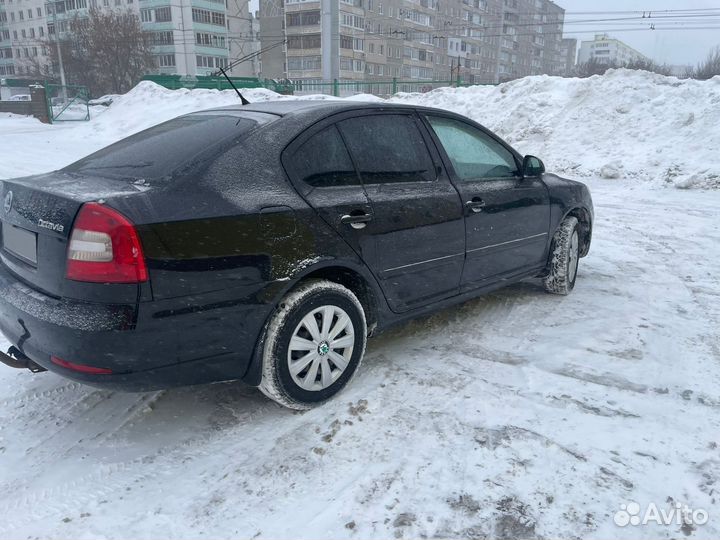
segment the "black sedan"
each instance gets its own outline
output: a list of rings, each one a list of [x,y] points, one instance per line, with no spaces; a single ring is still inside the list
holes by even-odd
[[[587,186],[546,173],[539,158],[521,156],[493,133],[467,118],[446,111],[409,106],[297,100],[248,105],[188,114],[132,136],[51,174],[1,182],[2,248],[0,252],[0,329],[15,346],[0,357],[7,365],[50,371],[94,385],[136,391],[241,378],[283,405],[300,409],[320,404],[342,389],[358,369],[369,335],[400,321],[453,304],[525,278],[540,277],[548,291],[567,295],[575,284],[578,260],[589,252],[594,212]]]

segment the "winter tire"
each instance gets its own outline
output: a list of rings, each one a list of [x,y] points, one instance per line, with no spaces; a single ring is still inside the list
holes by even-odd
[[[302,410],[318,406],[340,392],[353,377],[359,366],[365,351],[367,333],[366,318],[361,304],[351,291],[339,284],[323,280],[312,280],[302,284],[285,296],[270,319],[263,344],[263,373],[260,389],[267,396],[285,407]]]
[[[576,281],[580,250],[579,239],[578,222],[575,217],[570,216],[565,218],[558,228],[553,238],[550,257],[549,273],[544,279],[545,290],[551,293],[563,295],[569,294],[573,289]]]

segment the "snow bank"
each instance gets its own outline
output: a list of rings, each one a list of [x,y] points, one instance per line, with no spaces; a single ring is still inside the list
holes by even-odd
[[[671,185],[681,188],[719,188],[720,181],[720,76],[708,81],[681,80],[645,72],[620,69],[586,79],[572,79],[544,76],[527,77],[501,85],[438,89],[424,94],[399,93],[387,101],[438,107],[467,115],[497,132],[521,152],[540,156],[550,170],[576,177],[624,178],[660,185]],[[47,126],[31,120],[0,116],[0,131],[18,136],[0,149],[0,178],[43,172],[61,167],[117,140],[156,124],[188,112],[239,103],[233,90],[169,90],[150,82],[143,82],[126,94],[114,97],[111,107],[92,107],[91,122]],[[324,95],[295,97],[279,95],[266,89],[244,89],[243,94],[252,102],[280,99],[337,99]],[[361,94],[348,99],[359,101],[383,101],[375,96]],[[45,155],[40,161],[33,151],[40,143]]]
[[[537,76],[524,78],[495,87],[443,88],[424,94],[397,94],[390,101],[444,108],[469,116],[498,133],[521,152],[540,156],[552,170],[576,176],[597,176],[610,179],[629,178],[686,188],[697,187],[720,187],[720,76],[708,81],[682,80],[641,71],[610,70],[606,75],[584,79]]]
[[[149,81],[143,81],[129,92],[120,96],[114,96],[113,103],[108,107],[104,107],[95,112],[95,117],[86,126],[89,131],[109,143],[126,136],[183,114],[204,109],[238,104],[239,100],[234,90],[226,90],[222,91],[205,89],[191,90],[186,89],[170,90]],[[243,95],[252,102],[266,101],[280,97],[274,92],[263,89],[243,89]],[[81,126],[78,131],[84,131]]]

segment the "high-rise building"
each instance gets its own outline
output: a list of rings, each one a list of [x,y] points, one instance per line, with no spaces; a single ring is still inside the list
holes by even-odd
[[[189,75],[207,75],[217,71],[219,67],[226,68],[234,58],[229,52],[242,55],[244,50],[251,50],[247,46],[248,40],[252,41],[252,20],[248,12],[248,0],[139,0],[139,14],[145,30],[151,32],[158,71],[162,73]],[[242,63],[229,72],[234,75],[253,76],[252,63]]]
[[[11,32],[8,21],[8,17],[5,4],[5,0],[0,0],[0,77],[15,74],[11,36]]]
[[[527,75],[545,73],[560,74],[565,72],[565,58],[561,53],[564,10],[549,0],[287,0],[260,0],[260,38],[263,51],[275,44],[282,45],[262,54],[262,75],[269,78],[287,78],[310,83],[335,79],[372,81],[396,78],[404,80],[448,80],[457,76],[458,68],[463,82],[491,83]]]
[[[577,49],[577,39],[563,39],[560,46],[560,73],[557,73],[564,76],[572,76],[573,74],[576,63]]]
[[[622,65],[630,62],[641,61],[648,61],[649,58],[623,42],[616,39],[610,38],[608,34],[596,34],[593,41],[583,41],[581,44],[578,57],[578,64],[584,64],[591,60],[606,64],[611,64]]]
[[[154,72],[187,75],[206,75],[228,65],[238,56],[243,56],[252,51],[257,38],[257,28],[253,31],[253,19],[248,12],[248,0],[13,0],[0,0],[0,75],[33,76],[46,73],[57,75],[59,66],[53,66],[50,48],[56,39],[63,39],[71,29],[72,20],[86,18],[90,9],[129,10],[140,18],[144,30],[150,33],[155,61]],[[256,74],[256,66],[251,62],[242,62],[229,72],[236,76],[251,76]]]

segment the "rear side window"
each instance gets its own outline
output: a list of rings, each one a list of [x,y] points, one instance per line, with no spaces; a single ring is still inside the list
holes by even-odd
[[[432,181],[436,179],[433,162],[423,138],[413,117],[406,115],[385,114],[353,118],[339,122],[340,129],[361,174],[363,182],[367,184],[402,182]]]
[[[292,155],[291,160],[293,173],[298,179],[312,187],[333,187],[353,185],[358,185],[360,182],[350,156],[340,135],[334,125],[314,135],[300,146]]]
[[[277,116],[247,111],[240,115],[233,115],[226,113],[199,113],[178,118],[158,125],[122,140],[95,153],[65,168],[67,172],[117,178],[157,180],[171,178],[174,172],[181,170],[203,156],[207,157],[215,147],[221,150],[225,148],[221,143],[242,137],[256,127],[277,118]]]

